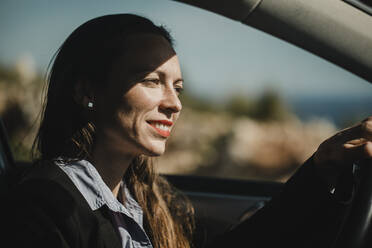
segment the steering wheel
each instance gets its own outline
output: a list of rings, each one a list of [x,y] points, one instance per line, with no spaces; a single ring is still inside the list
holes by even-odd
[[[341,231],[337,239],[332,248],[363,248],[372,247],[372,234],[371,230],[372,206],[372,160],[365,160],[357,164],[358,168],[359,166],[357,175],[358,177],[354,199]]]

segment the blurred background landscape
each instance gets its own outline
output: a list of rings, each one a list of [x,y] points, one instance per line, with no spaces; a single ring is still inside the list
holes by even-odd
[[[164,156],[155,159],[160,173],[177,174],[191,174],[196,175],[264,180],[285,181],[315,150],[322,141],[333,134],[340,128],[358,120],[368,112],[368,106],[372,106],[368,99],[360,99],[353,104],[345,100],[337,102],[328,99],[329,104],[322,102],[327,100],[323,98],[315,102],[311,99],[288,103],[275,91],[269,89],[254,98],[242,95],[233,95],[224,102],[217,103],[209,100],[200,99],[186,91],[181,97],[183,104],[183,111],[171,137],[167,145],[167,150]],[[31,161],[30,150],[38,126],[39,116],[42,106],[42,96],[45,83],[43,76],[34,71],[27,60],[23,60],[12,67],[0,66],[0,115],[4,121],[16,160]],[[350,104],[356,106],[356,108],[350,108]]]
[[[31,160],[29,152],[38,124],[38,118],[41,110],[46,68],[54,53],[73,29],[85,21],[104,14],[131,12],[149,17],[158,24],[165,24],[171,31],[176,41],[176,50],[180,58],[186,90],[181,97],[184,106],[180,118],[168,143],[168,148],[164,156],[155,159],[160,173],[183,174],[263,180],[285,181],[316,149],[321,142],[339,130],[359,121],[372,114],[372,86],[367,82],[327,62],[282,41],[222,17],[168,0],[118,0],[107,3],[94,0],[87,6],[86,2],[37,0],[33,1],[13,1],[7,0],[0,3],[0,30],[2,38],[0,45],[0,115],[5,123],[12,148],[17,160]]]

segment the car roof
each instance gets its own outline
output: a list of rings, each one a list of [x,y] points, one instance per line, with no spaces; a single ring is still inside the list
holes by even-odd
[[[193,5],[233,19],[287,41],[344,68],[349,71],[365,79],[372,83],[372,34],[371,30],[372,24],[372,17],[367,13],[345,2],[338,0],[327,1],[321,0],[226,0],[219,1],[210,0],[175,0],[177,1]]]
[[[371,15],[372,15],[372,4],[371,0],[342,0],[344,1],[363,11]]]

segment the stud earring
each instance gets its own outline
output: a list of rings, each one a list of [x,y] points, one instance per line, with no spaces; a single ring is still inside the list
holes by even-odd
[[[88,106],[87,104],[88,108],[93,108],[93,102],[88,102]]]

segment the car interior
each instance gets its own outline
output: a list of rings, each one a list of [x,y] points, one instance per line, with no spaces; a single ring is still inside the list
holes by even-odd
[[[197,1],[191,0],[177,0],[221,15],[257,29],[302,48],[331,62],[372,83],[372,33],[369,29],[372,25],[371,9],[372,5],[370,1],[351,0],[339,1],[330,1],[316,0],[312,1],[302,0],[240,0],[224,1],[202,0]],[[372,178],[370,166],[362,166],[359,188],[355,196],[352,207],[344,227],[339,236],[335,238],[335,247],[368,247],[372,242],[367,238],[370,231],[371,196],[371,186],[368,178]],[[213,204],[209,204],[201,210],[197,208],[199,212],[212,209]],[[207,221],[216,220],[216,216],[210,216]],[[199,198],[197,202],[203,202]],[[240,216],[245,216],[241,212]],[[250,208],[248,206],[244,211]]]
[[[9,188],[10,183],[10,179],[9,174],[15,167],[15,166],[11,152],[9,145],[7,141],[7,138],[4,126],[0,118],[0,193],[1,195],[6,193]]]
[[[372,83],[372,13],[371,8],[367,1],[339,0],[311,0],[233,0],[225,1],[203,0],[178,0],[176,1],[195,6],[218,14],[250,26],[291,43],[323,58],[365,79]],[[170,182],[190,198],[195,208],[197,222],[198,238],[201,243],[207,243],[217,235],[227,230],[252,215],[274,196],[278,195],[283,187],[282,183],[252,181],[248,180],[226,179],[190,176],[165,175]],[[22,163],[17,164],[13,159],[6,135],[6,131],[1,122],[0,129],[0,187],[1,193],[5,193],[10,185],[13,173],[30,165]],[[361,228],[363,232],[368,232],[370,215]],[[361,196],[360,201],[367,201],[371,199],[367,191],[364,192],[368,195]],[[368,212],[370,205],[364,207],[361,211]],[[363,235],[356,235],[355,239],[363,239]]]

